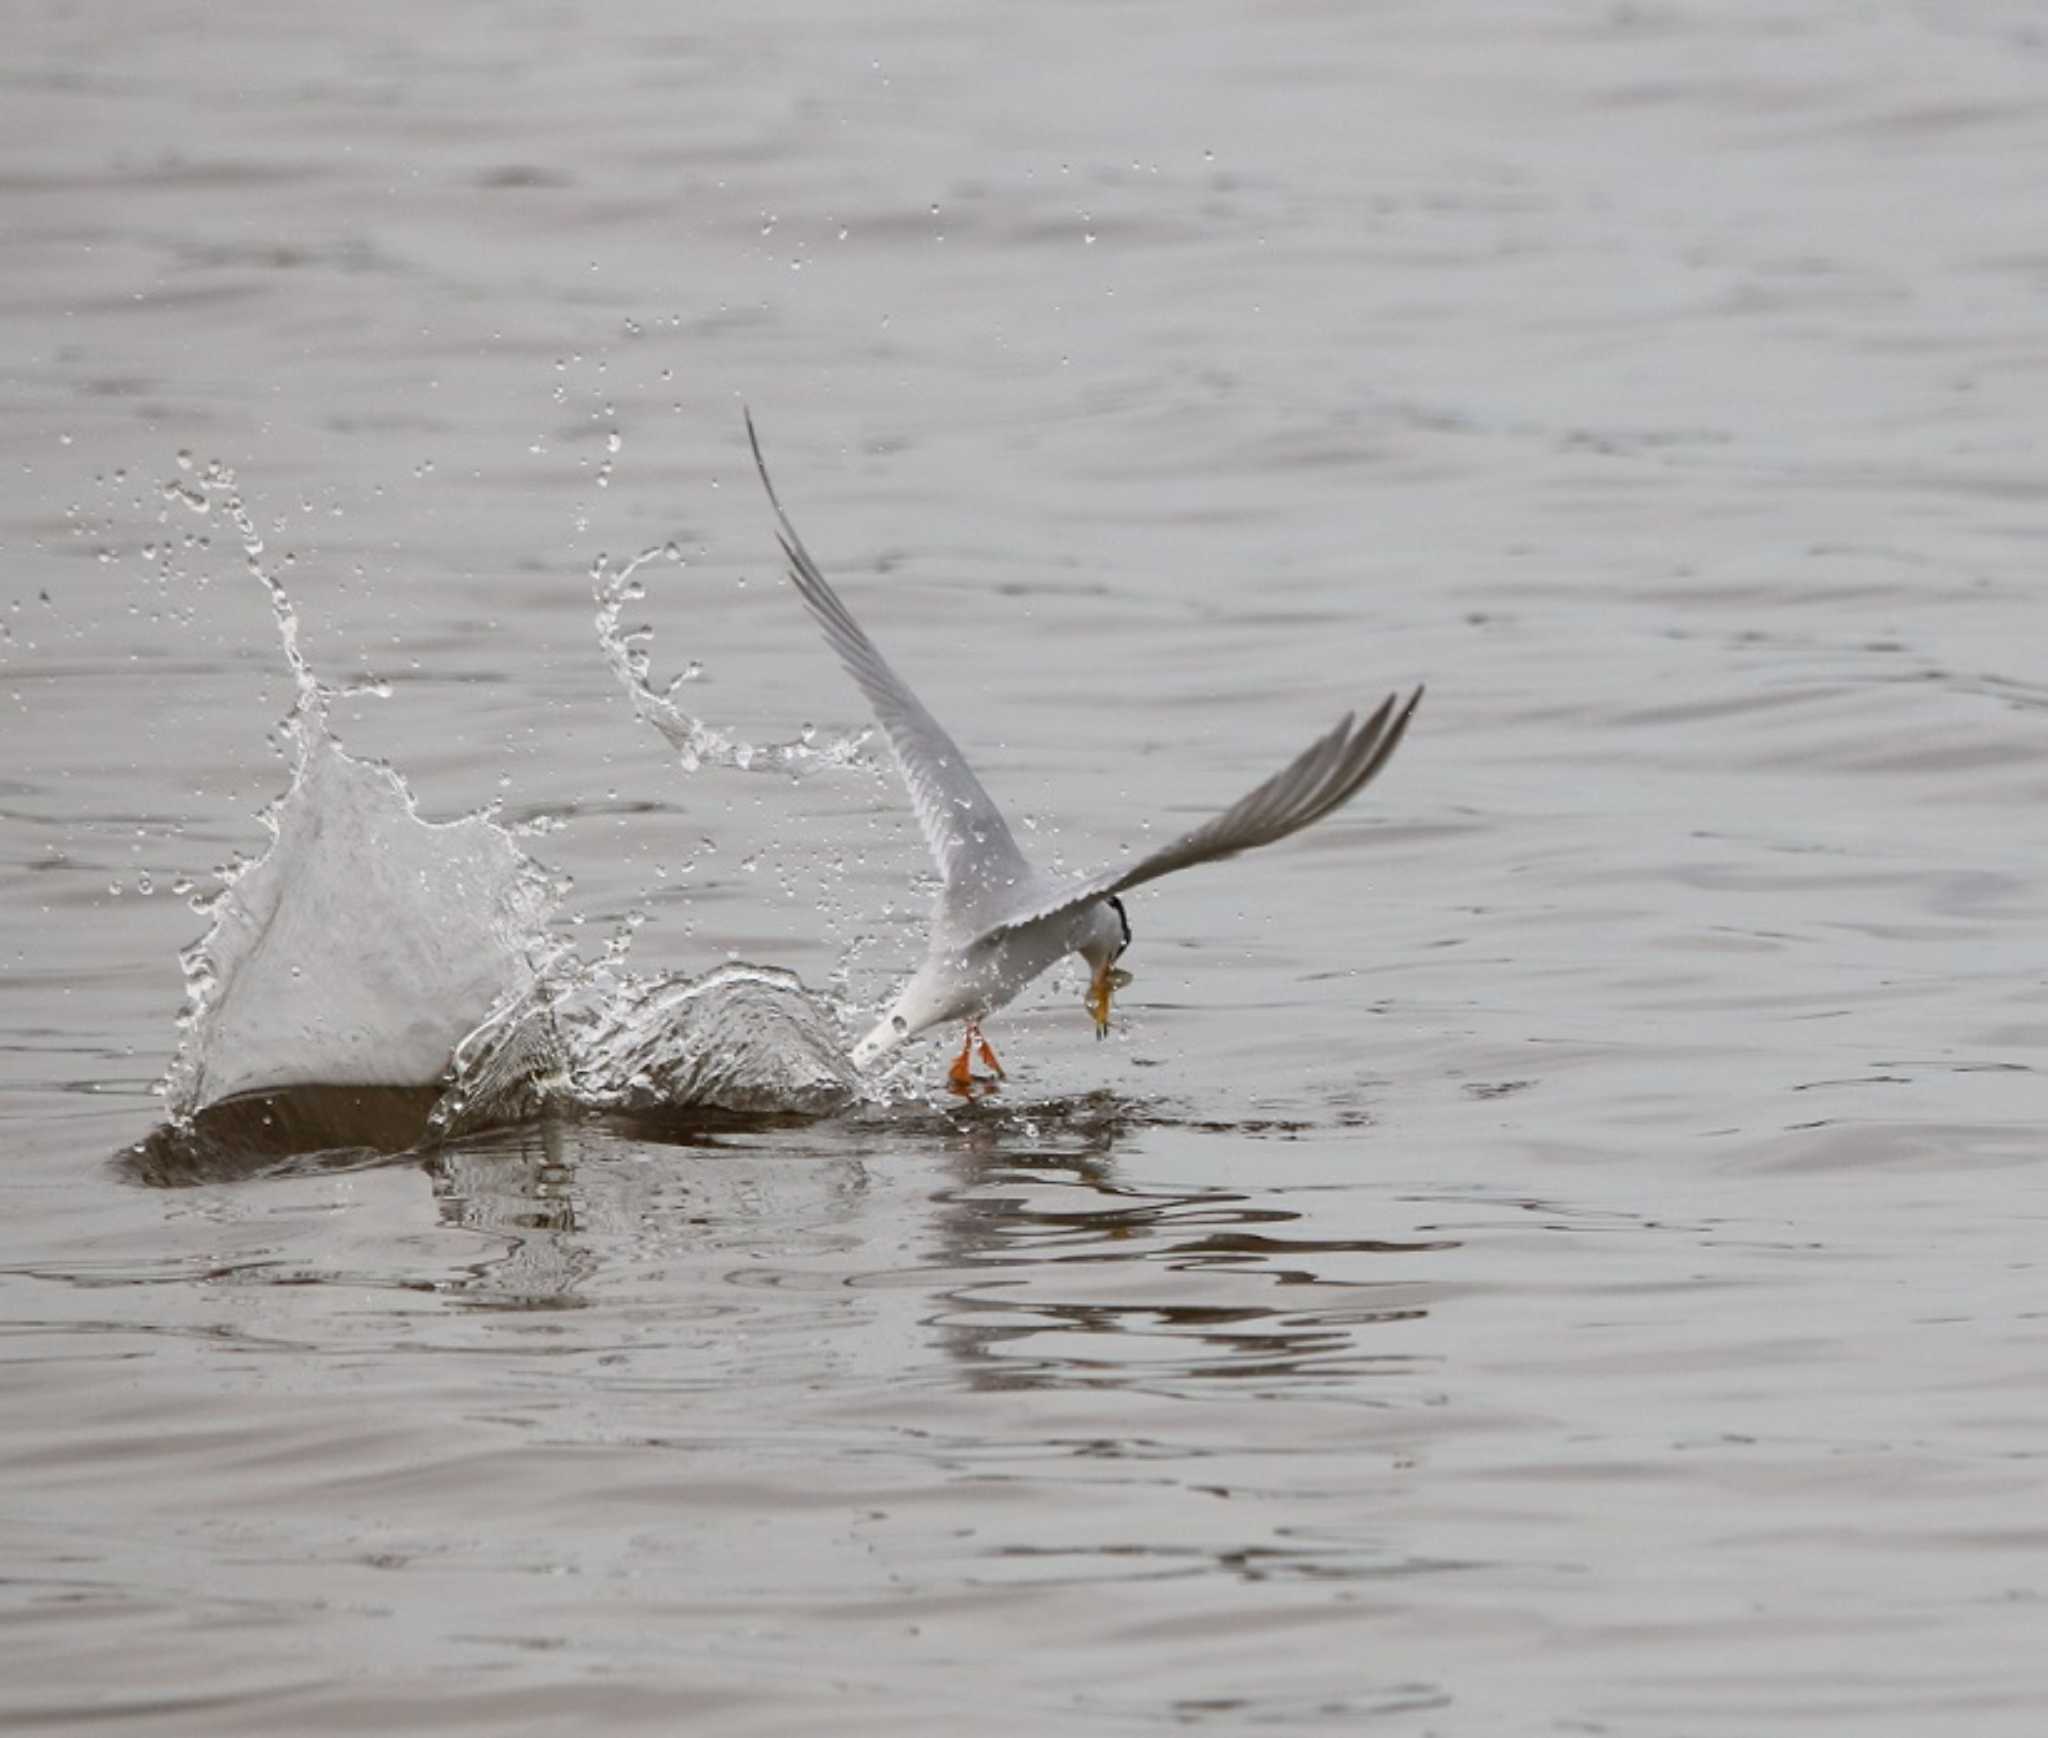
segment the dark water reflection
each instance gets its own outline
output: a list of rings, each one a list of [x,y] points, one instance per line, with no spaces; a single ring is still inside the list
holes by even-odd
[[[1030,1638],[1034,1657],[1119,1662],[1087,1696],[1090,1721],[1340,1725],[1441,1715],[1467,1650],[1547,1627],[1559,1610],[1624,1653],[1640,1643],[1640,1619],[1598,1585],[1600,1525],[1611,1518],[1646,1564],[1783,1550],[1778,1491],[1806,1490],[1805,1538],[1854,1528],[1862,1488],[1890,1488],[1920,1453],[1882,1386],[1843,1379],[1832,1333],[1782,1309],[1787,1284],[1866,1295],[1871,1255],[1834,1248],[1862,1207],[1843,1197],[1796,1230],[1741,1177],[1644,1211],[1628,1174],[1535,1196],[1509,1178],[1443,1172],[1445,1153],[1417,1127],[1414,1152],[1373,1126],[1239,1126],[1112,1091],[1038,1100],[994,1101],[815,1122],[548,1120],[416,1154],[145,1176],[131,1248],[9,1273],[38,1303],[5,1323],[5,1345],[47,1424],[14,1428],[0,1474],[78,1489],[131,1527],[149,1498],[120,1484],[135,1435],[96,1386],[92,1357],[146,1361],[165,1383],[146,1428],[154,1472],[242,1515],[233,1565],[206,1551],[166,1572],[172,1603],[210,1624],[239,1599],[286,1612],[347,1602],[359,1647],[394,1620],[463,1657],[518,1660],[524,1682],[561,1654],[684,1644],[692,1672],[729,1686],[783,1658],[793,1634],[837,1672],[914,1669],[922,1636]],[[1947,1525],[1993,1535],[2021,1469],[1996,1463],[1934,1504]],[[28,1530],[15,1557],[25,1598],[60,1602],[79,1583],[59,1541]],[[1539,1068],[1506,1092],[1446,1090],[1452,1115],[1529,1118],[1560,1084]],[[312,1669],[333,1621],[286,1624],[280,1664],[236,1678],[255,1695]],[[1527,1151],[1557,1182],[1605,1176],[1595,1152],[1552,1135]],[[132,1638],[163,1610],[131,1589],[95,1621]],[[1731,1481],[1767,1519],[1726,1535],[1712,1500]],[[1688,1658],[1763,1640],[1703,1615]],[[1873,1319],[1872,1336],[1912,1344],[1926,1307]],[[317,1102],[263,1110],[259,1127],[312,1128]],[[1853,1643],[1883,1627],[1867,1602],[1837,1630]],[[1012,1692],[1041,1719],[1050,1709],[1020,1666]]]
[[[591,1281],[644,1238],[677,1256],[767,1234],[755,1172],[765,1165],[841,1213],[855,1207],[869,1164],[910,1153],[928,1153],[947,1179],[924,1199],[926,1262],[839,1276],[850,1289],[915,1285],[932,1299],[925,1322],[962,1379],[977,1389],[1148,1385],[1238,1379],[1276,1386],[1412,1370],[1412,1356],[1372,1352],[1359,1342],[1366,1329],[1426,1317],[1434,1289],[1401,1260],[1460,1248],[1456,1239],[1313,1236],[1311,1215],[1227,1186],[1173,1189],[1123,1180],[1118,1146],[1161,1129],[1251,1139],[1273,1132],[1266,1119],[1244,1128],[1178,1119],[1158,1104],[1102,1092],[1015,1109],[991,1099],[945,1111],[906,1108],[836,1123],[696,1112],[618,1117],[552,1114],[525,1125],[438,1143],[431,1138],[432,1089],[297,1088],[213,1106],[186,1129],[161,1129],[115,1161],[127,1180],[162,1189],[272,1183],[386,1166],[416,1166],[429,1180],[440,1223],[497,1247],[434,1284],[449,1299],[489,1309],[583,1309]],[[635,1235],[622,1252],[617,1229],[631,1221]],[[647,1192],[649,1167],[662,1168],[658,1190]]]
[[[549,1122],[437,1149],[420,1162],[430,1179],[441,1225],[473,1232],[502,1245],[502,1253],[474,1263],[464,1277],[444,1281],[443,1291],[475,1307],[539,1310],[582,1308],[580,1289],[601,1259],[598,1249],[579,1233],[577,1171],[567,1132],[558,1122]]]
[[[1398,1260],[1459,1248],[1455,1239],[1315,1237],[1308,1214],[1226,1186],[1177,1189],[1124,1181],[1116,1157],[1120,1143],[1163,1128],[1254,1139],[1269,1129],[1180,1122],[1157,1104],[1099,1092],[1076,1100],[873,1113],[844,1126],[713,1113],[629,1118],[552,1115],[527,1125],[436,1144],[428,1139],[432,1091],[302,1088],[213,1107],[190,1130],[162,1130],[116,1160],[122,1175],[151,1187],[259,1186],[380,1166],[415,1166],[428,1178],[440,1223],[495,1247],[434,1283],[449,1300],[487,1309],[584,1309],[592,1281],[647,1241],[683,1258],[776,1234],[761,1218],[760,1170],[770,1168],[809,1213],[854,1211],[869,1165],[911,1153],[928,1153],[946,1180],[925,1197],[921,1264],[839,1274],[852,1289],[917,1287],[931,1296],[925,1324],[964,1382],[984,1390],[1183,1383],[1235,1378],[1276,1386],[1408,1370],[1414,1359],[1361,1346],[1367,1329],[1426,1316],[1433,1289]]]
[[[432,1114],[442,1095],[437,1087],[369,1087],[308,1085],[280,1091],[250,1094],[207,1106],[187,1123],[161,1125],[142,1141],[114,1156],[114,1169],[124,1180],[150,1187],[180,1188],[349,1169],[408,1159],[432,1137]]]
[[[1357,1346],[1359,1331],[1378,1323],[1417,1319],[1427,1313],[1428,1289],[1401,1277],[1335,1277],[1350,1266],[1314,1259],[1341,1255],[1408,1256],[1456,1248],[1450,1241],[1286,1236],[1282,1227],[1308,1225],[1308,1216],[1226,1187],[1174,1190],[1121,1181],[1114,1153],[1121,1136],[1163,1123],[1156,1110],[1101,1096],[1033,1118],[1035,1139],[1011,1144],[994,1129],[967,1135],[948,1167],[956,1180],[933,1196],[935,1331],[967,1381],[988,1389],[1153,1384],[1167,1392],[1181,1382],[1235,1378],[1277,1385],[1314,1380],[1340,1381],[1410,1363],[1398,1354],[1373,1357]],[[1285,1303],[1252,1302],[1274,1288],[1289,1288]],[[1055,1146],[1037,1132],[1048,1122],[1063,1136]],[[972,1275],[965,1284],[941,1282],[948,1270]]]

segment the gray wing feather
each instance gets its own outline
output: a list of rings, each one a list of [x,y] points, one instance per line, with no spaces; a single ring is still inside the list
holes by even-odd
[[[1400,742],[1424,694],[1420,686],[1396,713],[1397,697],[1391,696],[1361,725],[1351,713],[1278,772],[1223,813],[1136,862],[1089,877],[1034,908],[1011,917],[988,932],[990,937],[1094,903],[1182,869],[1220,860],[1284,838],[1329,815],[1360,792],[1384,766]]]
[[[755,462],[778,523],[778,539],[790,566],[790,578],[838,657],[867,698],[889,744],[931,853],[951,894],[963,897],[1019,883],[1032,873],[999,809],[968,765],[955,742],[892,669],[818,568],[784,509],[767,470],[749,413],[745,422]]]

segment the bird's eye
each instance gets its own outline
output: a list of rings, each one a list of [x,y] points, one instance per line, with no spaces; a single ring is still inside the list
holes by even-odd
[[[907,1032],[907,1022],[901,1015],[892,1017],[891,1024],[894,1031],[900,1035]]]

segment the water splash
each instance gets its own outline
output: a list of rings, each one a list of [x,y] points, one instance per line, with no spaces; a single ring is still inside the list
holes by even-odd
[[[298,717],[291,785],[263,817],[272,842],[261,858],[235,872],[210,908],[210,928],[185,957],[187,988],[184,1039],[167,1082],[174,1117],[233,1094],[297,1084],[413,1085],[438,1079],[465,1038],[503,1005],[519,1005],[567,952],[546,930],[558,899],[556,882],[491,822],[478,814],[440,825],[424,822],[396,771],[346,754],[318,725],[318,713]]]
[[[435,825],[424,820],[396,770],[346,753],[328,730],[328,703],[345,692],[322,685],[302,649],[298,616],[278,575],[264,563],[265,545],[229,468],[216,463],[165,484],[164,492],[200,514],[226,518],[240,540],[246,566],[267,592],[296,697],[283,725],[292,770],[287,790],[260,816],[271,842],[260,858],[225,870],[205,935],[181,956],[187,985],[181,1044],[163,1085],[168,1107],[178,1121],[230,1096],[301,1084],[413,1086],[438,1079],[463,1038],[501,1006],[521,1004],[569,951],[546,930],[563,889],[483,814]]]
[[[434,1139],[533,1116],[552,1106],[635,1111],[704,1107],[726,1111],[822,1113],[849,1104],[860,1091],[832,1012],[787,972],[732,964],[699,977],[636,977],[623,970],[624,939],[590,962],[549,928],[568,886],[527,855],[489,812],[429,823],[395,768],[347,754],[328,727],[329,703],[342,692],[320,683],[301,646],[298,619],[227,468],[213,466],[165,486],[195,512],[222,514],[237,530],[250,571],[265,585],[297,693],[284,727],[292,767],[288,788],[261,816],[271,842],[257,860],[225,870],[205,935],[183,955],[187,992],[180,1047],[162,1086],[175,1128],[191,1129],[225,1105],[263,1100],[262,1120],[277,1125],[279,1094],[322,1092],[320,1126],[333,1126],[334,1088],[438,1089],[425,1132]],[[617,616],[641,557],[601,590],[600,632],[617,668],[691,764],[799,766],[852,759],[856,740],[820,750],[808,741],[755,751],[709,730],[651,689]]]
[[[592,564],[596,635],[605,660],[640,718],[654,726],[676,751],[685,772],[711,765],[741,771],[770,771],[798,777],[821,771],[857,769],[886,784],[891,775],[866,749],[873,730],[865,728],[838,735],[823,735],[807,723],[794,740],[758,746],[719,729],[687,710],[677,699],[678,691],[702,675],[702,667],[693,661],[661,686],[651,677],[651,627],[624,625],[624,608],[648,595],[642,572],[657,561],[682,566],[686,558],[675,542],[645,549],[615,569],[603,553]],[[817,909],[841,944],[839,958],[827,980],[834,1007],[848,1008],[856,999],[852,980],[856,961],[875,938],[862,934],[847,935],[837,892],[844,866],[834,864],[817,889]]]
[[[591,567],[597,637],[607,663],[640,717],[659,731],[675,748],[687,772],[709,765],[744,771],[796,772],[861,763],[867,730],[821,740],[810,726],[790,742],[755,745],[714,727],[684,708],[676,698],[678,690],[701,675],[701,667],[693,662],[659,688],[651,678],[651,628],[623,626],[624,607],[647,596],[640,572],[656,561],[683,562],[679,547],[671,543],[645,550],[614,570],[607,556],[600,554]]]
[[[581,1103],[637,1112],[690,1104],[737,1112],[825,1114],[845,1107],[860,1095],[860,1083],[835,1022],[792,972],[734,962],[695,978],[676,976],[625,980],[578,1024],[571,1067],[574,1095]]]

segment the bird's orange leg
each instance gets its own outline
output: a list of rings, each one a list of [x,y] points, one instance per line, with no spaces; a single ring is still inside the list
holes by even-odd
[[[1004,1078],[1004,1072],[993,1050],[981,1033],[978,1023],[970,1021],[966,1024],[962,1050],[949,1069],[948,1080],[954,1091],[970,1096],[978,1089],[995,1090],[995,1082],[976,1076],[972,1071],[971,1063],[977,1049],[984,1064],[991,1069],[997,1078]]]
[[[991,1070],[998,1079],[1006,1078],[1006,1074],[992,1048],[977,1026],[971,1024],[970,1033],[978,1043],[980,1060]]]
[[[962,1051],[952,1064],[948,1076],[949,1082],[955,1089],[963,1092],[970,1091],[976,1082],[971,1069],[971,1058],[977,1030],[970,1021],[966,1028]]]

